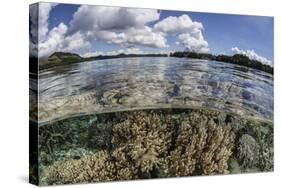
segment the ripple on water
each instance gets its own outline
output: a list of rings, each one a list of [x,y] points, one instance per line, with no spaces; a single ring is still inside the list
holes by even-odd
[[[273,79],[272,75],[256,70],[227,63],[202,60],[171,58],[163,57],[125,58],[86,62],[59,67],[49,70],[40,75],[39,84],[39,120],[42,122],[83,113],[96,113],[106,111],[117,111],[132,108],[148,108],[175,107],[188,108],[190,107],[201,108],[201,107],[220,110],[245,116],[271,120],[273,119]]]

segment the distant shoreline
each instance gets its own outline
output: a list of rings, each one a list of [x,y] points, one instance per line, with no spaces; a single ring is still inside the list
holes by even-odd
[[[175,52],[170,54],[171,57],[185,58],[189,58],[200,59],[216,61],[238,65],[246,67],[251,68],[265,72],[273,75],[274,71],[274,68],[268,65],[262,63],[258,61],[249,59],[247,56],[240,54],[236,54],[232,56],[224,55],[215,55],[204,53],[184,52]]]
[[[268,65],[263,64],[259,61],[251,60],[246,56],[241,54],[236,54],[232,56],[222,55],[215,55],[203,53],[185,52],[176,52],[168,54],[129,54],[107,55],[102,55],[91,57],[84,58],[75,53],[59,52],[55,52],[47,58],[39,61],[39,71],[46,70],[56,66],[61,66],[71,64],[85,62],[90,61],[121,58],[140,57],[168,57],[187,58],[200,59],[217,61],[227,63],[238,65],[266,72],[273,75],[274,68]]]
[[[90,61],[102,60],[111,59],[125,58],[138,57],[168,57],[168,55],[166,54],[122,54],[107,56],[102,55],[91,57],[87,57],[85,58],[80,56],[76,54],[71,53],[59,52],[55,52],[55,53],[48,57],[48,59],[43,60],[39,62],[39,71],[42,70],[48,69],[57,66],[61,66],[70,64],[79,63]]]

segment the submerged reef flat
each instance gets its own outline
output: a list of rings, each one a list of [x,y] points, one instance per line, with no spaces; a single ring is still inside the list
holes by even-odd
[[[152,110],[139,110],[107,113],[70,118],[45,125],[39,127],[39,161],[40,185],[50,185],[125,180],[174,177],[241,173],[250,172],[273,171],[273,122],[248,119],[231,114],[205,109],[154,109]]]

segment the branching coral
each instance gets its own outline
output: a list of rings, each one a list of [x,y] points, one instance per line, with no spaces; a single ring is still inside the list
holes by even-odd
[[[183,120],[179,127],[179,134],[176,140],[176,147],[170,154],[168,158],[169,164],[169,174],[172,176],[182,176],[204,174],[221,174],[226,172],[227,168],[227,162],[232,152],[233,145],[234,135],[229,126],[219,126],[215,124],[213,120],[201,113],[191,113],[189,117]]]
[[[170,147],[171,143],[172,128],[170,123],[170,115],[164,117],[160,115],[153,113],[147,113],[140,111],[138,112],[134,112],[127,114],[126,120],[118,124],[113,127],[113,133],[112,142],[115,147],[122,147],[126,149],[118,151],[120,152],[125,152],[126,160],[130,163],[144,176],[155,168],[160,168],[158,167],[162,165],[163,157],[167,156],[168,148]]]
[[[45,152],[50,153],[55,152],[53,151],[61,146],[59,145],[66,145],[68,141],[68,138],[71,133],[71,129],[69,128],[70,129],[65,128],[65,131],[63,126],[57,126],[56,124],[52,124],[50,125],[41,127],[39,130],[39,143],[40,151],[47,151]]]
[[[160,168],[167,154],[171,141],[171,129],[168,116],[164,117],[158,115],[154,113],[147,113],[139,111],[141,112],[133,112],[124,115],[123,120],[119,123],[115,124],[112,130],[112,146],[98,152],[98,154],[91,155],[78,160],[71,160],[64,162],[60,162],[53,165],[45,170],[47,178],[47,182],[50,184],[56,184],[72,182],[75,183],[112,180],[136,179],[150,177],[150,172],[155,168]],[[105,162],[108,167],[106,171],[100,169],[105,168]],[[97,171],[103,171],[102,174],[93,173]]]
[[[217,112],[206,110],[165,111],[145,110],[125,112],[117,112],[110,116],[104,115],[90,122],[88,129],[88,133],[89,145],[95,148],[95,152],[76,160],[71,159],[69,160],[56,162],[43,170],[43,174],[48,184],[77,183],[116,180],[125,180],[164,177],[168,177],[198,175],[223,174],[228,173],[228,163],[239,165],[244,163],[246,167],[254,166],[258,163],[261,169],[267,170],[273,168],[273,142],[271,129],[266,128],[261,130],[255,126],[243,126],[248,121],[236,120],[237,117],[227,115],[221,112]],[[250,134],[244,133],[248,131],[257,135],[254,139]],[[242,122],[242,125],[233,126],[238,122]],[[229,160],[231,156],[233,160]]]
[[[47,168],[44,172],[47,180],[48,184],[57,184],[78,183],[90,182],[103,181],[108,181],[114,179],[114,164],[110,160],[108,152],[104,151],[100,151],[91,156],[87,156],[79,160],[70,160],[56,163]]]

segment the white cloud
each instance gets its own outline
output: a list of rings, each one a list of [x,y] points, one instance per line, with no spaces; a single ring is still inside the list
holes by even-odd
[[[195,52],[205,53],[209,52],[208,43],[204,38],[202,32],[204,28],[201,22],[192,21],[190,17],[187,15],[181,15],[183,16],[175,17],[171,16],[166,18],[159,22],[154,25],[154,30],[159,32],[163,32],[169,34],[179,34],[178,37],[177,44],[183,45],[187,50]]]
[[[72,33],[81,30],[85,31],[98,30],[122,30],[133,27],[142,27],[146,24],[150,22],[158,20],[160,16],[160,14],[157,10],[149,9],[124,8],[120,7],[92,6],[83,5],[74,13],[73,19],[70,23],[71,27],[69,32]]]
[[[45,40],[45,38],[49,30],[48,29],[48,23],[49,15],[53,7],[54,7],[58,4],[54,3],[51,3],[43,2],[39,4],[39,8],[38,25],[39,25],[38,29],[39,37],[39,41],[41,41]]]
[[[70,24],[69,34],[79,31],[86,34],[89,40],[102,40],[108,43],[118,44],[122,46],[140,45],[147,46],[155,48],[160,48],[167,47],[165,37],[159,32],[154,32],[150,27],[146,26],[147,23],[158,20],[160,15],[160,14],[157,10],[149,9],[138,9],[132,8],[112,7],[89,6],[84,5],[80,7],[74,15],[74,17]]]
[[[74,52],[80,49],[89,49],[91,46],[90,42],[86,40],[85,36],[80,33],[81,32],[76,32],[75,34],[68,36],[65,37],[63,43],[62,42],[62,47],[63,51],[70,51],[70,52],[74,51]]]
[[[159,31],[172,34],[176,33],[180,33],[191,32],[195,29],[199,29],[202,30],[203,28],[203,27],[202,23],[194,21],[192,21],[190,17],[187,15],[181,15],[183,16],[176,17],[170,16],[157,23],[154,25],[154,29],[157,31]]]
[[[53,7],[54,8],[57,4],[55,3],[41,3],[39,4],[38,25],[39,38],[38,49],[39,49],[38,53],[39,57],[47,57],[53,53],[57,51],[67,51],[74,52],[79,51],[79,50],[88,48],[91,46],[90,42],[86,40],[85,35],[80,32],[77,32],[71,35],[67,35],[67,33],[69,29],[64,23],[61,23],[57,26],[53,28],[49,31],[48,27],[49,27],[48,23],[49,17],[49,15]],[[35,19],[35,23],[37,22]],[[32,16],[35,17],[36,15]],[[35,45],[30,45],[33,46]]]
[[[87,52],[81,55],[83,57],[92,57],[102,55],[104,55],[104,52],[100,51],[95,51],[93,52]]]
[[[128,50],[127,48],[125,53],[128,54],[144,54],[144,52],[138,48],[128,48]]]
[[[51,3],[40,3],[39,24],[40,39],[39,48],[39,57],[46,57],[56,51],[68,51],[83,54],[86,56],[93,56],[90,54],[101,54],[98,52],[94,52],[84,53],[88,51],[94,42],[98,40],[111,44],[116,44],[123,48],[136,49],[141,46],[155,48],[167,48],[168,46],[166,38],[167,34],[177,35],[177,44],[183,45],[187,50],[198,52],[209,52],[208,43],[204,38],[202,33],[203,27],[202,23],[194,21],[192,21],[188,15],[184,15],[177,17],[169,17],[157,23],[152,28],[146,24],[159,20],[160,12],[152,9],[142,9],[115,7],[91,6],[81,5],[75,13],[74,12],[73,18],[70,22],[69,27],[63,23],[61,23],[49,31],[48,28],[48,23],[49,15],[52,9],[57,4]],[[125,49],[123,53],[128,53]],[[119,53],[118,51],[109,53]]]
[[[233,47],[232,49],[231,47],[231,51],[236,54],[242,54],[248,57],[249,59],[258,61],[264,64],[268,65],[273,66],[272,62],[266,58],[259,55],[253,50],[242,50],[237,47]]]
[[[46,38],[45,40],[40,42],[38,46],[39,48],[39,57],[44,57],[49,55],[54,52],[61,47],[62,43],[64,39],[64,36],[67,30],[67,26],[64,24],[62,23],[58,26],[53,28],[48,34],[45,38]]]
[[[29,13],[30,19],[30,28],[31,40],[35,42],[37,41],[38,33],[38,6],[37,4],[32,4],[34,5],[30,5],[30,9]]]
[[[90,36],[94,37],[93,38],[106,41],[107,43],[122,44],[126,43],[126,36],[124,32],[120,33],[118,33],[111,31],[104,30],[100,31],[94,31]]]
[[[46,57],[56,51],[84,51],[92,45],[89,43],[92,43],[96,40],[101,40],[113,44],[117,44],[123,47],[130,47],[138,45],[159,48],[167,47],[166,40],[164,36],[159,32],[154,32],[150,27],[146,26],[147,23],[158,20],[160,15],[160,14],[157,10],[114,7],[92,6],[85,6],[87,5],[80,6],[74,14],[73,18],[70,22],[70,26],[68,27],[63,23],[49,31],[48,30],[48,21],[50,13],[55,4],[47,3],[40,3],[40,9],[39,22],[40,42],[39,46],[40,50],[39,57]]]
[[[125,50],[124,49],[120,49],[118,50],[105,52],[104,55],[113,56],[113,55],[117,55],[123,53],[125,53]]]
[[[208,43],[208,42],[204,40],[201,30],[199,30],[195,29],[195,30],[189,33],[184,33],[179,35],[178,37],[177,44],[183,45],[186,49],[186,50],[194,52],[205,53],[209,52]]]
[[[50,31],[49,32],[45,40],[39,43],[39,57],[46,57],[56,51],[67,51],[74,52],[77,50],[81,49],[90,48],[91,44],[87,41],[85,39],[83,35],[79,32],[69,36],[66,36],[67,30],[68,32],[68,28],[64,23],[60,23],[59,26],[55,27]]]
[[[163,33],[155,32],[149,27],[145,26],[141,28],[130,28],[126,29],[121,32],[117,32],[105,30],[98,31],[88,32],[88,39],[97,40],[102,40],[110,44],[118,44],[122,47],[128,47],[136,45],[146,46],[154,48],[163,48],[168,47],[166,39]]]
[[[144,54],[144,52],[138,48],[128,48],[124,49],[121,49],[112,51],[104,52],[100,51],[88,52],[83,54],[82,57],[92,57],[102,55],[117,55],[122,53],[127,54]]]
[[[37,49],[38,41],[38,20],[38,5],[36,4],[32,4],[34,5],[30,5],[29,17],[30,21],[30,31],[29,46],[29,50],[30,56],[34,56],[35,57],[37,56],[38,48]]]
[[[138,29],[132,28],[126,31],[127,41],[125,41],[129,44],[137,44],[151,47],[160,48],[168,47],[168,45],[166,43],[166,39],[162,33],[154,32],[153,32],[151,28],[147,26],[146,26],[142,29]]]

